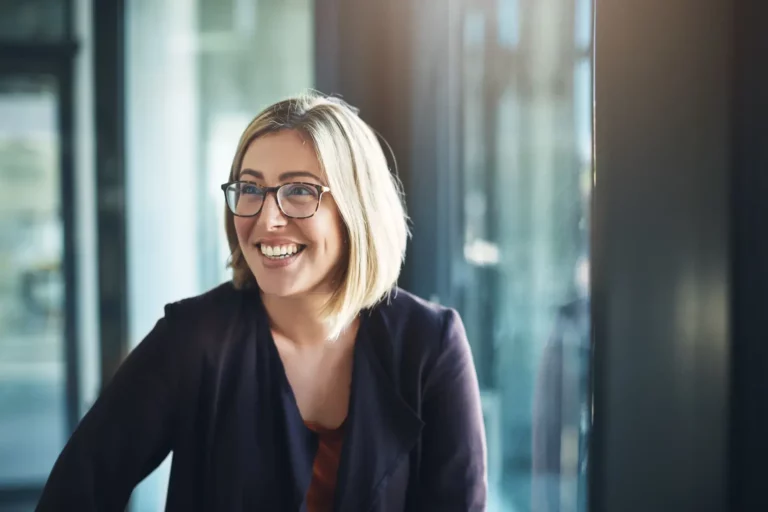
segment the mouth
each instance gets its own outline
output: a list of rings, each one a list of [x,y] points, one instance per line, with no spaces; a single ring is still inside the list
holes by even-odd
[[[264,258],[269,261],[278,262],[290,260],[294,259],[305,250],[307,246],[302,244],[289,244],[272,246],[260,243],[254,244]]]

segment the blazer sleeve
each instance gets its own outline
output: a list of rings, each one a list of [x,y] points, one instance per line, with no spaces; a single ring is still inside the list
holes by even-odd
[[[129,355],[89,411],[81,421],[58,458],[47,481],[36,510],[40,512],[55,511],[103,512],[124,511],[133,488],[162,462],[171,449],[174,423],[179,361],[178,352],[173,350],[174,340],[169,312],[170,308],[166,306],[166,315]]]
[[[485,511],[487,496],[486,451],[484,427],[478,382],[470,348],[462,321],[456,311],[448,309],[445,315],[442,339],[434,366],[430,372],[424,389],[422,415],[425,424],[423,434],[422,464],[420,474],[420,511],[463,512]]]

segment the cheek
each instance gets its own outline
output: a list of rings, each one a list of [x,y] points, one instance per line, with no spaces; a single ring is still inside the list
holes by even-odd
[[[345,248],[346,246],[344,242],[345,238],[345,233],[346,231],[340,217],[337,216],[336,218],[332,219],[327,230],[328,244],[329,248],[334,255],[335,259],[340,260],[344,258]]]
[[[342,221],[339,218],[336,228],[335,233],[336,241],[336,245],[338,249],[340,257],[344,257],[345,252],[347,247],[346,242],[347,235],[346,234],[346,229]]]
[[[342,221],[334,215],[329,214],[310,218],[313,222],[304,225],[305,233],[309,239],[314,240],[323,255],[324,258],[331,257],[338,259],[344,251],[343,236],[344,231]]]
[[[235,217],[234,222],[235,230],[237,234],[238,239],[241,244],[245,243],[249,240],[255,219],[253,218]]]

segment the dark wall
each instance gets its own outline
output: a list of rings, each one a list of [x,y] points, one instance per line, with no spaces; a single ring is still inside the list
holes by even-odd
[[[595,413],[593,462],[591,478],[592,511],[727,511],[730,342],[730,233],[729,174],[731,163],[733,14],[731,0],[618,0],[597,3],[595,94],[596,173],[593,226],[593,305]]]
[[[361,2],[353,0],[318,0],[315,4],[315,69],[316,87],[323,93],[339,95],[360,109],[362,117],[392,145],[398,155],[407,152],[409,92],[408,82],[410,74],[407,3],[402,0],[394,0],[390,2]]]
[[[735,4],[734,96],[732,204],[733,208],[733,276],[734,280],[733,321],[734,332],[733,363],[731,487],[732,502],[731,511],[768,511],[768,495],[765,491],[767,470],[765,464],[768,452],[768,323],[765,316],[768,311],[768,65],[768,4],[761,0],[738,0]]]
[[[408,213],[412,220],[413,239],[409,243],[405,266],[399,284],[422,296],[445,298],[449,293],[447,252],[435,252],[436,246],[445,247],[447,242],[437,238],[456,230],[440,229],[442,223],[452,221],[447,202],[452,192],[448,169],[452,134],[447,130],[457,122],[444,107],[451,102],[451,69],[449,64],[450,12],[442,0],[369,2],[354,0],[317,0],[316,5],[316,85],[321,92],[340,95],[361,110],[361,115],[391,146],[405,191]]]

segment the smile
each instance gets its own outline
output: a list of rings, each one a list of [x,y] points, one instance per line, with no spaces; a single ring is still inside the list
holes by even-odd
[[[256,244],[257,249],[260,251],[265,267],[272,268],[283,267],[292,263],[296,260],[307,246],[300,244],[288,244],[276,246],[272,246],[264,244]]]
[[[306,246],[299,244],[289,244],[277,246],[271,246],[264,244],[257,244],[257,246],[265,257],[272,259],[282,259],[290,257],[301,252]]]

